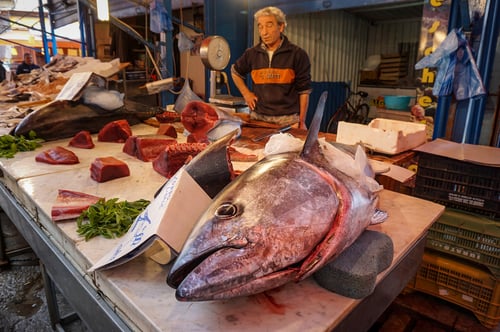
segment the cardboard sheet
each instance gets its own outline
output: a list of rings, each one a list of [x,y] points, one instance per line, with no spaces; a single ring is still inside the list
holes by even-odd
[[[437,155],[463,161],[470,162],[487,166],[500,167],[500,148],[492,147],[488,146],[460,143],[449,141],[442,139],[436,139],[436,140],[429,142],[414,149],[416,151]]]

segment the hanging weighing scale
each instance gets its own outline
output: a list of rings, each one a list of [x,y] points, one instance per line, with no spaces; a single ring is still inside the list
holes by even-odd
[[[217,93],[217,79],[218,73],[226,68],[229,63],[230,57],[230,48],[226,39],[221,36],[214,35],[205,38],[200,45],[200,55],[202,62],[206,68],[210,70],[210,90],[209,101],[218,104],[230,106],[245,105],[244,99],[240,97],[236,97],[229,95],[222,95]],[[226,79],[226,81],[228,76],[224,75]]]

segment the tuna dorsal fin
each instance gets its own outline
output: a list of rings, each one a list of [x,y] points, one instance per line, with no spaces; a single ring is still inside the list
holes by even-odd
[[[316,110],[309,129],[308,134],[301,153],[301,156],[305,156],[309,154],[314,146],[317,142],[320,127],[323,116],[325,106],[328,93],[326,90],[321,95],[317,105]]]

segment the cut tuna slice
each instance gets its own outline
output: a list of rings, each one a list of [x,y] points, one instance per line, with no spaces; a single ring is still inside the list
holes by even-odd
[[[180,120],[180,116],[177,112],[171,111],[165,111],[165,112],[158,114],[155,115],[156,119],[161,123],[166,123],[179,122]]]
[[[202,143],[209,144],[210,142],[207,135],[205,134],[189,134],[187,137],[187,142],[190,143]]]
[[[192,101],[187,104],[181,114],[181,121],[184,126],[186,130],[193,134],[201,134],[206,135],[207,132],[215,126],[219,119],[219,117],[216,111],[212,106],[208,104],[203,102]]]
[[[125,143],[123,148],[123,152],[124,152],[146,162],[152,161],[157,158],[160,153],[165,149],[167,145],[177,144],[176,139],[171,138],[167,136],[161,135],[145,135],[143,136],[130,136]]]
[[[126,139],[132,135],[132,131],[129,124],[127,120],[117,120],[111,122],[107,124],[99,131],[98,136],[98,141],[105,142],[113,142],[122,143],[126,141]]]
[[[79,160],[75,153],[63,147],[57,146],[44,151],[43,151],[35,156],[35,160],[38,162],[42,162],[50,164],[75,164],[79,163]]]
[[[87,209],[91,205],[96,203],[103,198],[79,192],[69,190],[59,189],[57,197],[55,203],[52,207],[51,212],[51,217],[53,221],[60,221],[74,219],[78,218],[83,211]]]
[[[104,182],[121,177],[125,177],[130,175],[130,171],[126,163],[114,157],[99,157],[94,160],[91,164],[90,169],[91,174],[91,178],[98,182]]]
[[[157,135],[162,135],[171,136],[169,137],[177,138],[177,132],[174,126],[170,124],[166,123],[160,123],[159,127],[157,131]]]
[[[195,156],[202,151],[208,145],[203,143],[181,143],[173,145],[168,145],[159,155],[153,162],[153,169],[162,175],[168,178],[172,177],[182,166],[188,162]]]
[[[74,147],[86,149],[91,149],[95,147],[91,135],[89,131],[84,130],[79,132],[70,140],[69,145]]]

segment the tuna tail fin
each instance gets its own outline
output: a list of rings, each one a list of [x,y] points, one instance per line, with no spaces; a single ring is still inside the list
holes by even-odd
[[[308,134],[301,153],[302,157],[306,156],[310,154],[317,144],[320,126],[322,120],[328,92],[324,91],[321,95],[314,115],[311,124],[309,128]]]

